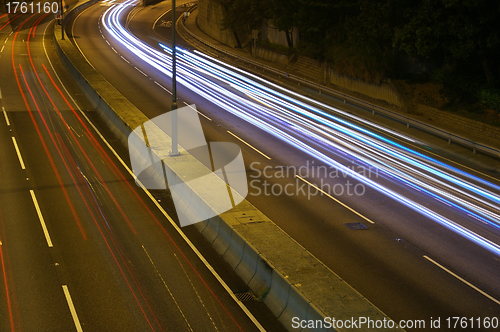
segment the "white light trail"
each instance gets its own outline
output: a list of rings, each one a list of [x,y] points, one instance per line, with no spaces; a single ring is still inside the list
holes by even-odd
[[[178,47],[178,82],[209,101],[298,149],[360,181],[497,254],[500,255],[499,245],[400,193],[358,173],[329,156],[340,152],[361,164],[377,167],[389,179],[426,195],[431,200],[450,207],[465,217],[469,217],[495,229],[500,229],[500,186],[418,152],[380,135],[368,128],[373,128],[412,142],[409,138],[338,109],[306,97],[195,51],[191,52]],[[135,2],[131,0],[109,8],[103,16],[102,23],[110,35],[146,63],[167,76],[171,77],[171,48],[160,44],[164,52],[147,45],[128,32],[118,21],[121,13]],[[333,114],[351,118],[367,127],[363,127]]]

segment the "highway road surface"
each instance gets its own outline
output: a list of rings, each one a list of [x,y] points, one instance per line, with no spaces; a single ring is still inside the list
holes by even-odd
[[[309,100],[199,54],[179,49],[179,105],[196,103],[208,141],[232,141],[242,147],[251,187],[248,199],[301,244],[394,320],[458,317],[498,317],[500,312],[500,277],[498,216],[499,180],[490,174],[448,160],[427,144],[356,119],[340,110]],[[91,64],[111,83],[150,118],[168,111],[171,103],[168,48],[171,31],[167,24],[159,27],[156,23],[170,20],[169,1],[157,5],[135,9],[129,1],[123,8],[117,2],[96,5],[84,11],[73,20],[70,30],[75,43]],[[373,170],[367,181],[348,170]],[[311,186],[330,188],[345,190],[321,195]],[[360,190],[349,195],[348,187]],[[328,174],[317,175],[327,168]]]
[[[17,16],[0,15],[0,204],[0,331],[238,331],[281,330],[282,326],[270,314],[261,302],[253,301],[246,306],[236,299],[235,293],[248,291],[246,287],[214,253],[201,254],[196,247],[203,251],[206,245],[196,234],[191,237],[195,244],[188,239],[154,197],[137,186],[119,154],[124,152],[71,80],[55,56],[50,30],[54,16],[36,13]]]

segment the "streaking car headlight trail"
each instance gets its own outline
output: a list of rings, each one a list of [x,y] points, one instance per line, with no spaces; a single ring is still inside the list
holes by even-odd
[[[381,183],[360,174],[330,156],[341,154],[355,160],[359,164],[365,164],[376,168],[390,180],[425,195],[430,200],[446,205],[462,215],[470,217],[491,229],[500,230],[500,187],[484,179],[430,157],[383,136],[375,131],[382,131],[410,142],[414,140],[333,107],[303,96],[196,51],[192,52],[177,47],[177,60],[178,82],[195,93],[231,113],[328,165],[336,168],[342,172],[439,223],[500,256],[500,245],[412,199]],[[121,25],[119,18],[128,7],[134,5],[136,1],[127,1],[109,8],[102,17],[102,24],[111,36],[146,63],[165,75],[171,77],[171,48],[159,43],[160,49],[156,49],[139,40]],[[355,121],[347,121],[346,117]]]

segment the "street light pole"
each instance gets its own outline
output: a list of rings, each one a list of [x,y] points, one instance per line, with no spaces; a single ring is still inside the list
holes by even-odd
[[[61,17],[60,19],[61,23],[62,39],[63,40],[65,39],[64,32],[64,28],[63,11],[63,0],[60,0],[60,9]]]
[[[171,156],[179,155],[178,146],[178,136],[177,113],[175,110],[177,109],[176,94],[176,32],[175,25],[176,21],[175,17],[175,10],[176,6],[175,4],[175,0],[172,0],[172,103],[171,110],[174,111],[172,118],[172,150],[170,153]]]

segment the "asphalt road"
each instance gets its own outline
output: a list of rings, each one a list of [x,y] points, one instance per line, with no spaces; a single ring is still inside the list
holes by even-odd
[[[0,104],[1,108],[0,135],[0,250],[2,268],[0,294],[0,331],[214,331],[258,330],[256,326],[229,293],[248,290],[216,255],[207,255],[208,262],[198,254],[176,229],[166,211],[157,205],[157,200],[136,186],[132,177],[94,127],[95,125],[109,142],[121,153],[119,145],[102,123],[58,61],[53,48],[50,32],[52,16],[23,15],[0,30]],[[247,304],[269,330],[278,330],[282,328],[261,303]],[[226,281],[226,289],[207,266],[211,263]],[[10,18],[3,16],[0,21],[5,23]],[[201,248],[206,244],[202,242],[196,245]]]
[[[339,200],[375,223],[373,224],[323,195],[309,198],[305,195],[252,195],[252,188],[248,199],[318,258],[393,319],[423,319],[428,322],[431,317],[491,317],[499,315],[499,260],[497,256],[404,206],[368,188],[362,197],[344,195]],[[113,39],[97,22],[108,6],[95,5],[77,17],[71,29],[76,42],[88,60],[110,82],[150,118],[168,111],[172,100],[168,92],[170,79],[152,68]],[[227,141],[238,143],[242,149],[249,176],[256,175],[268,165],[275,176],[278,167],[311,165],[314,159],[262,130],[242,120],[180,85],[178,89],[179,103],[196,104],[199,111],[209,118],[202,117],[202,125],[208,141]],[[169,27],[158,27],[153,31],[153,23],[169,9],[169,3],[164,3],[132,12],[128,28],[141,39],[156,48],[163,35],[168,39],[171,33]],[[299,186],[294,175],[281,178],[274,176],[268,180],[270,184]],[[440,211],[455,220],[468,219],[441,205]],[[271,158],[270,160],[230,135],[229,130]],[[345,223],[364,223],[368,230],[354,231],[346,227]],[[412,197],[428,205],[437,205],[420,193],[411,192]],[[493,239],[498,242],[498,233],[473,225]],[[347,156],[334,156],[349,165],[357,165]],[[399,186],[395,180],[382,179],[394,187]],[[480,293],[477,288],[491,296],[493,300]],[[158,22],[169,20],[168,14]],[[318,180],[311,176],[310,181]]]

